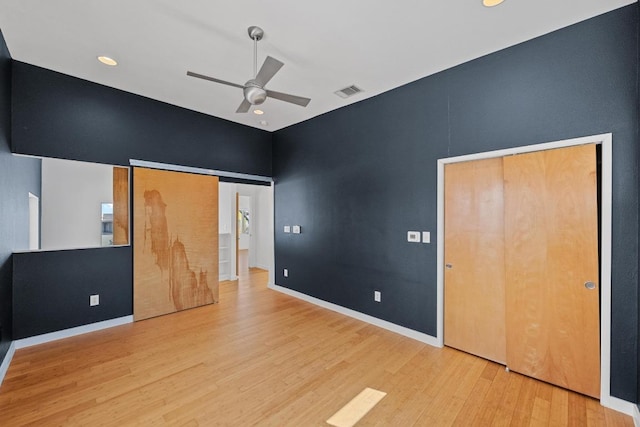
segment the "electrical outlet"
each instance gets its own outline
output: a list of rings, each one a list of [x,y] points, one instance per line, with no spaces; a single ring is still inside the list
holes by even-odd
[[[91,295],[90,298],[90,306],[95,306],[99,305],[99,295],[97,294],[95,295]]]
[[[284,269],[283,272],[284,277],[288,277],[289,271],[288,273],[288,269]]]
[[[290,233],[291,231],[291,227],[289,225],[285,225],[284,228],[284,233]]]
[[[374,301],[377,302],[381,302],[381,292],[379,291],[374,291]]]
[[[301,232],[301,226],[297,225],[294,225],[292,228],[292,232],[295,234],[300,234]]]

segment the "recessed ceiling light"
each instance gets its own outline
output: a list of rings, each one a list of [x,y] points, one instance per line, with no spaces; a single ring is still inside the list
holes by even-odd
[[[117,61],[109,57],[105,56],[98,56],[97,59],[102,63],[106,65],[112,66],[116,66],[118,64]]]
[[[263,126],[268,126],[268,122],[266,120],[262,120],[258,122],[260,123],[259,124]]]
[[[265,112],[259,109],[257,109],[253,111],[255,113],[253,114],[260,115],[265,114],[263,113]]]
[[[493,7],[498,5],[502,3],[505,0],[483,0],[483,5],[486,7]]]

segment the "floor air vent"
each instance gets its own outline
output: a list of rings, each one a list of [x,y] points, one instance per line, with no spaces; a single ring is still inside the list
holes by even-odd
[[[354,85],[351,85],[351,86],[341,89],[335,92],[334,93],[342,98],[347,98],[356,94],[362,92],[362,89]]]

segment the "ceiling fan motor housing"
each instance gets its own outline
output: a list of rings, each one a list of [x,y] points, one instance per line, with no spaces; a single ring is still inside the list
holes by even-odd
[[[245,99],[253,105],[260,105],[265,101],[267,96],[267,92],[258,84],[253,80],[249,80],[245,85],[243,90]]]

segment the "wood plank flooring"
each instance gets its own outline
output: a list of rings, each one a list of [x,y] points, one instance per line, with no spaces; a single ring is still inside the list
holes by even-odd
[[[357,425],[391,426],[506,425],[634,426],[631,418],[602,407],[598,401],[505,370],[501,366],[450,348],[438,349],[267,289],[267,272],[253,268],[236,282],[220,283],[220,304],[201,307],[17,351],[0,391],[0,425],[148,426],[163,425],[190,426],[326,426],[326,420],[367,387],[388,393]]]

